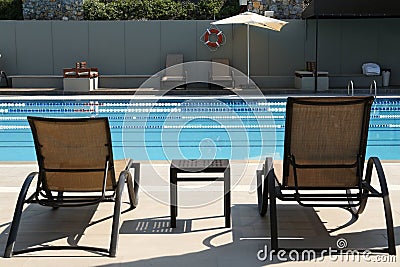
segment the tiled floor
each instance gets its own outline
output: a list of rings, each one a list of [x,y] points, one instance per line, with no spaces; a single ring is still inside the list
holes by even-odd
[[[392,258],[377,258],[382,255],[375,255],[355,261],[351,258],[332,256],[313,256],[308,260],[300,257],[298,261],[291,261],[288,254],[282,256],[281,261],[276,257],[262,261],[257,258],[265,255],[262,250],[269,246],[269,216],[262,218],[258,215],[253,180],[258,164],[238,162],[232,163],[232,180],[235,185],[232,194],[232,228],[224,228],[222,193],[222,184],[189,184],[179,188],[179,204],[187,208],[179,208],[177,229],[169,229],[169,218],[168,163],[158,162],[154,164],[142,163],[142,190],[138,209],[122,214],[119,244],[116,258],[110,258],[82,251],[43,251],[7,259],[0,258],[0,266],[197,266],[259,266],[275,264],[285,266],[364,266],[382,266],[378,261],[397,261],[383,265],[400,266],[400,256]],[[278,222],[282,246],[295,246],[328,247],[337,248],[336,243],[339,238],[344,238],[349,247],[359,247],[374,248],[386,245],[386,230],[381,200],[373,199],[368,202],[366,210],[355,223],[345,228],[330,233],[329,231],[346,223],[352,218],[348,212],[337,208],[303,208],[295,203],[278,203],[279,218]],[[79,209],[63,208],[56,210],[36,205],[28,205],[25,209],[17,241],[17,249],[41,244],[48,245],[54,244],[108,246],[111,220],[95,222],[112,214],[112,203],[105,203],[95,207],[88,207]],[[0,164],[0,251],[3,253],[19,188],[28,173],[36,169],[35,164]],[[384,168],[389,181],[396,236],[397,253],[400,253],[400,163],[385,163]],[[127,193],[123,198],[127,202]],[[296,258],[296,254],[291,254],[292,258]],[[125,203],[123,208],[129,207]]]

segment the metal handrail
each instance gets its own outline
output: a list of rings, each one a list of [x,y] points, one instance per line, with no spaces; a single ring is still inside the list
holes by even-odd
[[[354,96],[354,84],[352,80],[351,79],[348,83],[347,87],[348,91],[348,93],[346,94],[350,95],[350,88],[351,90],[352,95],[351,93],[351,95]]]
[[[370,85],[370,94],[372,94],[372,90],[374,87],[374,95],[376,98],[377,94],[377,84],[375,80],[373,80]]]

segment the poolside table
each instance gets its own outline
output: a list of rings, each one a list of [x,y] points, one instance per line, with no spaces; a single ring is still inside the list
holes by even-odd
[[[230,189],[230,165],[228,159],[217,159],[213,160],[172,160],[170,167],[170,203],[171,227],[176,229],[177,205],[177,182],[194,182],[217,181],[224,181],[224,207],[225,227],[230,227],[231,202]],[[219,176],[217,177],[201,176],[202,173],[223,173],[223,177]],[[188,177],[184,175],[188,173],[197,173],[200,175],[195,177],[192,176]]]

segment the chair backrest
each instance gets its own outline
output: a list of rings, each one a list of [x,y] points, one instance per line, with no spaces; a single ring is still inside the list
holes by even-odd
[[[217,59],[212,59],[212,62],[215,63],[221,63],[219,64],[212,64],[212,75],[213,77],[222,76],[230,76],[231,74],[230,75],[229,59],[225,58],[219,58]]]
[[[295,180],[293,168],[293,158],[296,165],[298,187],[354,188],[358,186],[361,180],[366,150],[370,113],[373,97],[305,97],[293,98],[289,97],[287,102],[283,167],[283,186],[295,187]]]
[[[182,76],[183,74],[183,64],[182,66],[183,60],[183,54],[167,54],[166,61],[166,71],[165,75],[168,76]]]
[[[116,186],[110,129],[107,118],[81,118],[77,119],[28,117],[33,136],[39,168],[39,177],[45,190],[67,192],[98,191],[102,190],[107,159],[109,161],[109,169],[107,177],[107,184],[106,189],[111,190]]]

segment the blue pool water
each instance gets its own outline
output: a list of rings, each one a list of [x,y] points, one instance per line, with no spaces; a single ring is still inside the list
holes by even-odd
[[[160,100],[148,99],[82,99],[78,100],[68,99],[24,99],[0,100],[0,161],[31,161],[36,160],[33,143],[26,116],[65,117],[109,117],[115,158],[131,157],[137,160],[162,160],[176,158],[208,158],[212,157],[236,159],[258,159],[270,154],[280,159],[283,149],[285,111],[286,99],[249,99],[245,100],[234,98],[213,99],[209,98],[188,99],[176,98],[164,98]],[[377,98],[372,108],[367,151],[367,156],[377,156],[384,160],[400,160],[400,98]]]

